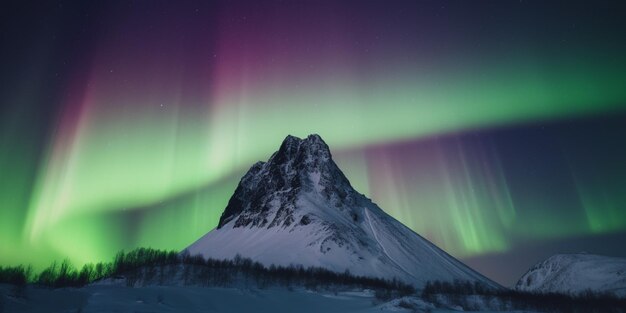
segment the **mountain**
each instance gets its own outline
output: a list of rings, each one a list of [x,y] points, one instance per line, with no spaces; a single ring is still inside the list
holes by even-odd
[[[288,136],[268,161],[255,163],[241,180],[223,213],[216,228],[205,235],[186,249],[191,254],[201,254],[208,258],[229,259],[239,254],[264,264],[317,266],[340,272],[348,270],[353,274],[391,279],[395,277],[420,287],[430,280],[451,281],[455,279],[477,281],[493,286],[499,286],[468,267],[411,230],[387,214],[369,199],[354,190],[348,180],[334,162],[328,147],[319,135],[311,135],[304,139]]]
[[[626,296],[626,259],[621,258],[587,254],[561,254],[555,255],[535,265],[525,274],[521,278],[516,285],[516,289],[524,291],[552,292],[563,293],[579,293],[588,289],[598,292],[611,292],[621,296]]]

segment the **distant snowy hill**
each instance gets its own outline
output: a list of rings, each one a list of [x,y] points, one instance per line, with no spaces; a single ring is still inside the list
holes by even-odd
[[[587,254],[561,254],[553,256],[531,268],[527,273],[523,275],[516,285],[515,289],[526,291],[554,292],[565,293],[578,293],[588,289],[598,292],[603,291],[612,292],[621,296],[626,296],[626,259],[622,258],[611,257]]]
[[[218,226],[187,248],[190,254],[201,254],[206,257],[229,259],[239,254],[265,264],[318,266],[339,272],[348,270],[353,274],[390,279],[394,277],[420,287],[430,280],[442,280],[451,281],[455,279],[477,281],[493,286],[497,285],[446,253],[387,214],[369,199],[354,190],[347,179],[332,159],[328,146],[318,135],[311,135],[304,139],[288,136],[268,161],[255,163],[241,180],[221,217]]]

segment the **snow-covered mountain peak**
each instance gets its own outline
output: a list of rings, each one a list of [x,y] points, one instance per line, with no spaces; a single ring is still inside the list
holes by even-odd
[[[305,171],[309,173],[317,171],[330,171],[334,172],[339,171],[337,167],[334,163],[328,146],[319,135],[314,134],[302,139],[289,135],[285,138],[278,151],[273,154],[268,161],[270,167],[274,167],[282,170],[282,174],[287,175],[294,175],[300,172]]]
[[[220,228],[230,221],[235,220],[233,227],[263,227],[270,228],[276,226],[288,227],[296,221],[296,217],[303,218],[302,214],[296,214],[296,200],[300,194],[311,193],[317,193],[340,209],[345,204],[355,204],[357,194],[352,188],[348,180],[333,161],[329,148],[319,135],[310,135],[303,140],[290,135],[285,138],[278,151],[273,154],[267,162],[256,162],[244,176],[221,217],[218,226]],[[305,217],[304,222],[311,218]]]
[[[319,135],[313,134],[303,139],[290,135],[285,138],[276,154],[280,156],[280,161],[284,161],[296,158],[300,154],[311,157],[316,156],[322,157],[327,160],[330,156],[330,151],[328,146]]]
[[[290,161],[312,161],[313,158],[320,158],[327,162],[330,158],[330,151],[328,146],[319,135],[313,134],[303,139],[290,135],[287,136],[283,141],[279,149],[270,159],[278,163],[282,163]]]
[[[328,146],[318,135],[311,135],[303,139],[287,136],[278,150],[267,161],[254,164],[241,180],[223,213],[216,230],[211,231],[187,248],[190,253],[221,259],[232,258],[237,254],[265,264],[317,266],[340,272],[347,270],[358,275],[387,278],[396,278],[420,286],[431,280],[450,281],[454,279],[480,281],[492,286],[496,285],[435,246],[387,214],[368,198],[354,190],[349,181],[334,162]]]

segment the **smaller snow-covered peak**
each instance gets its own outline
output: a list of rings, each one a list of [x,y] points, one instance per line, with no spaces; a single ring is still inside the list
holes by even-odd
[[[575,254],[560,254],[554,255],[543,261],[536,264],[526,273],[520,278],[515,287],[516,289],[526,291],[569,293],[579,293],[589,289],[600,292],[613,292],[621,296],[626,295],[626,259],[583,253]]]

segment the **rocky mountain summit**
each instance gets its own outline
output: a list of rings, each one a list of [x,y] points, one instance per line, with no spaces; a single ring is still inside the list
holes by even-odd
[[[497,285],[446,253],[387,214],[368,198],[354,190],[346,177],[334,162],[328,145],[317,135],[311,135],[303,139],[288,135],[278,150],[267,161],[254,164],[241,180],[220,219],[218,226],[187,248],[190,254],[201,254],[207,257],[229,259],[238,254],[264,264],[318,266],[341,272],[348,270],[353,274],[391,279],[396,278],[420,287],[430,280],[451,281],[455,279],[477,281],[493,286]]]

